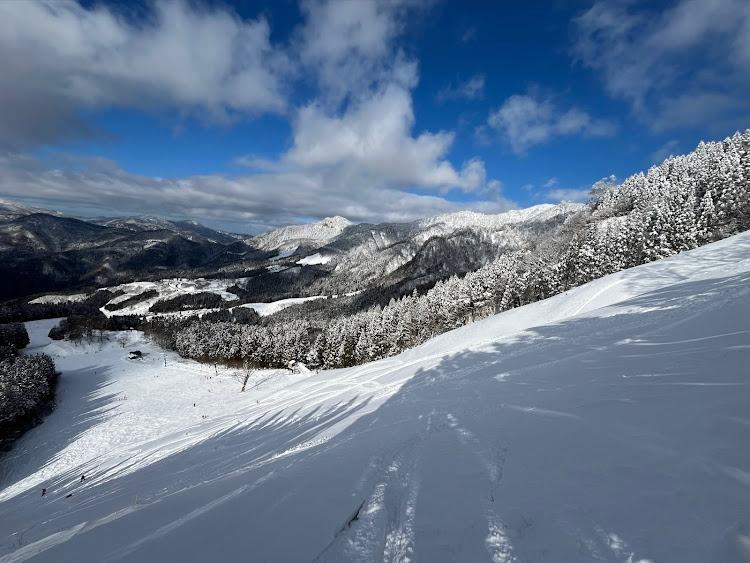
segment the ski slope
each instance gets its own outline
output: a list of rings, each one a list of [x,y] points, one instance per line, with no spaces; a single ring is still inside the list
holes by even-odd
[[[111,341],[78,347],[44,340],[49,321],[30,323],[31,350],[51,353],[62,371],[59,408],[0,461],[0,562],[41,561],[217,561],[625,561],[736,562],[750,560],[750,232],[675,257],[614,274],[558,296],[463,327],[398,356],[354,368],[302,375],[281,371],[256,373],[244,395],[227,371],[166,355],[135,333],[113,335]],[[144,361],[127,360],[129,349],[145,351]],[[126,336],[132,340],[124,349],[117,340]]]

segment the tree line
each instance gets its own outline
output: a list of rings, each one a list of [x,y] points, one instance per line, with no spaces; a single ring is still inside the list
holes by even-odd
[[[394,355],[447,331],[496,313],[543,299],[611,273],[667,257],[750,229],[750,130],[719,143],[701,143],[695,151],[685,156],[671,157],[662,164],[617,183],[613,177],[595,184],[588,204],[559,227],[539,236],[528,249],[507,253],[471,273],[442,280],[423,293],[414,292],[352,314],[327,316],[320,303],[299,306],[296,315],[289,311],[258,326],[192,319],[159,325],[163,343],[184,356],[201,360],[247,360],[256,367],[279,367],[294,359],[325,368],[346,367]],[[317,313],[306,316],[306,307]]]
[[[635,174],[618,184],[613,177],[594,184],[589,202],[559,225],[538,235],[527,248],[505,253],[472,272],[459,276],[455,275],[402,295],[403,288],[377,288],[355,297],[311,301],[262,319],[250,309],[240,307],[187,318],[126,319],[127,326],[143,329],[161,345],[190,358],[206,361],[244,362],[254,367],[282,367],[291,359],[304,361],[312,367],[334,368],[351,366],[394,355],[447,331],[509,309],[544,299],[608,274],[682,252],[750,229],[750,130],[717,143],[701,143],[692,154],[672,157],[645,173]],[[158,305],[166,309],[178,309],[187,304],[211,305],[201,294]],[[253,298],[245,289],[236,288],[241,299],[220,306],[237,305]],[[96,319],[95,325],[107,330],[112,320]],[[79,326],[78,336],[88,321],[72,322],[67,328]]]
[[[24,324],[19,323],[0,324],[0,450],[8,449],[14,440],[26,430],[40,423],[42,414],[54,408],[54,394],[57,376],[53,360],[48,356],[43,354],[19,357],[19,350],[27,346],[30,340]]]

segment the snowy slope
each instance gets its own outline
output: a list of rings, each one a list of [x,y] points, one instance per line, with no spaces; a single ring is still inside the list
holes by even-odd
[[[386,285],[408,280],[416,281],[415,286],[427,285],[440,279],[474,270],[508,252],[526,247],[539,233],[558,225],[580,208],[580,204],[562,203],[557,205],[544,204],[525,209],[496,214],[485,214],[465,211],[428,218],[408,223],[359,224],[348,229],[321,249],[320,255],[327,258],[333,271],[332,276],[344,287],[357,288],[366,283]]]
[[[580,204],[564,202],[559,204],[542,204],[519,210],[512,210],[498,214],[486,214],[468,211],[462,211],[423,219],[415,222],[421,232],[419,238],[426,241],[430,236],[443,235],[462,229],[475,228],[490,230],[498,230],[506,226],[522,223],[541,222],[547,221],[555,218],[562,214],[568,214],[578,210],[584,205]]]
[[[44,341],[45,321],[29,325],[37,347],[55,355],[62,374],[59,409],[23,438],[0,465],[0,561],[405,561],[747,561],[750,557],[750,369],[750,232],[673,258],[609,276],[548,300],[507,312],[444,335],[399,356],[359,367],[306,376],[274,372],[256,373],[246,394],[220,370],[174,358],[137,339],[124,349],[116,341],[79,348]],[[134,345],[147,354],[143,363],[125,359]]]
[[[339,216],[326,218],[316,223],[286,226],[257,236],[249,240],[254,247],[263,250],[274,250],[284,247],[295,248],[301,244],[321,246],[340,234],[348,227],[352,225],[351,221]]]
[[[110,300],[107,304],[115,304],[126,300],[150,290],[156,290],[158,295],[113,312],[102,307],[101,311],[108,316],[133,315],[146,315],[153,304],[160,300],[171,299],[182,295],[206,292],[218,294],[224,301],[232,301],[238,299],[237,295],[227,291],[227,288],[237,283],[243,283],[245,278],[215,279],[207,280],[203,278],[192,279],[184,278],[171,278],[151,282],[147,281],[135,282],[104,288],[113,291],[123,291],[124,293]],[[53,296],[43,296],[48,299]]]

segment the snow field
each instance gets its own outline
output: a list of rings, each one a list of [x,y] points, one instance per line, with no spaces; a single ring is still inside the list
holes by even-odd
[[[100,309],[107,317],[125,315],[144,315],[148,317],[169,316],[181,316],[202,315],[208,312],[213,312],[219,309],[198,309],[161,313],[150,313],[149,308],[158,300],[169,299],[183,294],[205,292],[211,292],[219,295],[226,301],[233,301],[238,299],[236,294],[226,291],[226,288],[236,283],[242,283],[246,278],[218,280],[209,280],[199,279],[195,280],[178,278],[151,282],[136,282],[108,288],[114,290],[125,290],[124,294],[113,299],[108,303],[117,303],[149,290],[154,289],[160,292],[157,296],[116,311],[109,311],[104,308]],[[274,302],[247,303],[239,306],[255,309],[260,316],[265,316],[273,314],[289,306],[311,300],[324,298],[326,296],[314,296],[312,297],[282,299]],[[50,295],[44,298],[54,298],[59,296]]]
[[[221,296],[223,300],[228,301],[238,300],[237,295],[226,290],[229,286],[243,282],[246,278],[208,280],[200,278],[196,279],[174,278],[152,282],[146,281],[124,284],[107,288],[114,291],[123,290],[124,294],[114,298],[109,303],[115,304],[152,289],[158,292],[157,296],[116,311],[112,311],[102,308],[102,312],[109,317],[125,315],[147,315],[150,308],[156,301],[173,298],[179,295],[206,292],[214,293]]]
[[[332,256],[323,256],[319,253],[315,253],[315,254],[305,257],[296,262],[297,264],[302,265],[312,265],[327,264],[332,258]]]
[[[280,252],[279,254],[269,259],[269,261],[277,261],[282,259],[291,256],[296,252],[298,247],[294,246],[290,248]]]
[[[283,299],[273,302],[265,303],[261,302],[257,303],[248,303],[239,306],[253,309],[261,316],[267,316],[275,313],[289,306],[312,300],[324,298],[326,296],[312,296],[314,297],[294,298]]]
[[[750,559],[750,450],[747,446],[750,402],[750,232],[675,257],[603,278],[564,294],[463,327],[398,356],[354,368],[314,374],[259,373],[245,394],[238,393],[240,384],[206,366],[167,355],[130,332],[134,342],[123,350],[116,341],[82,347],[44,342],[45,321],[29,324],[35,350],[57,353],[62,376],[59,409],[26,436],[0,464],[0,561],[203,561],[207,559],[275,561],[746,561]],[[128,350],[135,347],[147,353],[144,362],[126,360]]]

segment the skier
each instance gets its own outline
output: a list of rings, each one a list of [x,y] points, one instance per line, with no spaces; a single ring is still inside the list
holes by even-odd
[[[41,495],[42,497],[46,495],[46,493],[47,489],[45,488],[43,488],[42,491],[42,495]]]
[[[85,480],[85,476],[86,475],[82,474],[80,480],[81,482]]]

